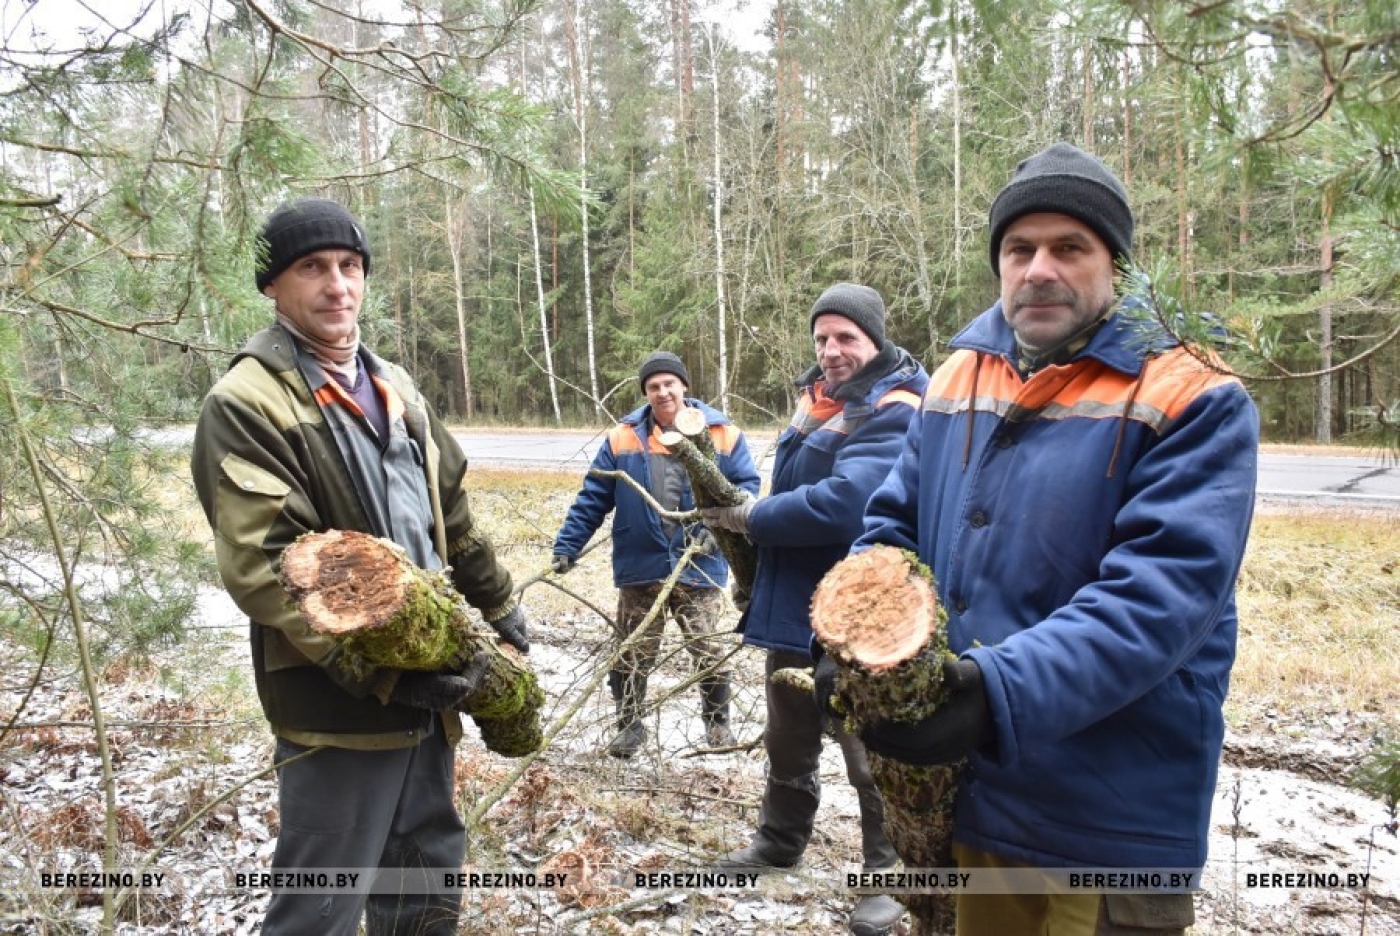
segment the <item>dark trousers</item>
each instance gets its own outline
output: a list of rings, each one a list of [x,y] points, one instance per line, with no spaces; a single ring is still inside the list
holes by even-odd
[[[823,718],[813,695],[772,683],[772,674],[779,669],[809,667],[812,661],[804,654],[769,649],[765,663],[765,683],[767,718],[764,742],[769,763],[768,786],[788,787],[811,793],[811,815],[805,817],[806,828],[801,830],[798,854],[805,848],[820,795],[819,764],[823,741]],[[856,791],[861,815],[864,866],[873,869],[893,867],[898,858],[882,829],[883,803],[871,773],[864,746],[858,737],[850,734],[838,723],[835,727],[835,737],[842,751],[848,779]]]
[[[465,828],[453,800],[454,753],[436,722],[434,732],[418,746],[378,751],[325,748],[278,769],[281,826],[272,862],[274,870],[407,868],[460,869],[465,851]],[[459,888],[441,893],[273,894],[262,929],[264,936],[316,934],[354,936],[363,910],[369,934],[455,934],[462,893]],[[280,763],[308,749],[279,738],[275,749]],[[379,871],[380,890],[393,881],[393,870]]]

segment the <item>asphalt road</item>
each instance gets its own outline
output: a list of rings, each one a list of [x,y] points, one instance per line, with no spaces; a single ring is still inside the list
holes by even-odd
[[[1273,453],[1261,452],[1258,493],[1262,497],[1353,502],[1400,509],[1400,464],[1377,457]],[[584,473],[603,438],[603,432],[461,430],[454,432],[475,465],[521,465]],[[756,458],[770,451],[773,434],[751,433],[748,440]],[[763,467],[771,468],[771,457]]]

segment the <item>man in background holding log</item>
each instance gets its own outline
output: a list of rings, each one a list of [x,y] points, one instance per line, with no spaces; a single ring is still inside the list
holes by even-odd
[[[1255,489],[1259,418],[1242,384],[1215,367],[1209,352],[1184,347],[1130,298],[1115,301],[1116,263],[1127,264],[1134,223],[1123,184],[1098,158],[1062,142],[1022,162],[990,209],[990,261],[1001,281],[1000,300],[951,341],[952,356],[935,374],[896,468],[868,504],[865,533],[852,551],[883,543],[914,551],[934,572],[954,654],[942,673],[951,694],[940,710],[919,723],[878,723],[862,733],[870,750],[912,764],[969,763],[954,809],[954,856],[960,868],[1203,868],[1223,732],[1222,712],[1236,641],[1235,583],[1250,527]],[[1042,894],[958,894],[958,934],[1181,934],[1194,920],[1191,894]]]
[[[226,589],[249,618],[253,668],[261,704],[276,738],[280,823],[273,870],[308,868],[459,869],[465,852],[464,827],[454,801],[453,747],[462,733],[456,708],[472,695],[482,674],[477,660],[456,674],[384,670],[347,656],[328,637],[312,632],[277,578],[282,552],[303,534],[331,530],[359,531],[394,541],[423,569],[450,567],[451,583],[503,638],[522,652],[528,650],[525,615],[513,594],[513,581],[474,522],[463,482],[467,462],[458,444],[429,409],[408,374],[361,345],[358,319],[372,256],[362,227],[339,203],[311,197],[280,206],[262,229],[255,284],[274,303],[276,322],[252,337],[205,399],[195,434],[191,473],[214,535],[218,565]],[[273,895],[261,932],[354,934],[363,909],[371,932],[454,933],[460,902],[460,890],[438,893]]]
[[[677,622],[700,677],[701,713],[706,742],[710,747],[726,747],[736,743],[729,726],[731,674],[721,665],[722,647],[714,635],[724,608],[723,593],[729,571],[708,530],[698,524],[685,525],[660,516],[635,488],[608,473],[624,472],[666,512],[694,509],[695,497],[683,466],[660,441],[684,408],[703,413],[721,474],[732,484],[753,494],[761,482],[743,433],[722,413],[687,395],[691,379],[683,362],[673,353],[657,350],[642,363],[638,377],[647,401],[611,429],[558,533],[553,552],[553,570],[561,575],[572,569],[590,539],[614,509],[612,562],[614,582],[619,591],[615,636],[619,645],[641,626],[692,540],[701,539],[702,551],[692,555],[648,629],[624,649],[607,677],[616,708],[617,731],[606,752],[616,758],[632,758],[648,736],[641,719],[649,676],[656,666],[668,613]]]
[[[764,740],[769,763],[758,828],[748,846],[721,857],[720,867],[753,870],[793,867],[801,857],[812,833],[820,798],[819,768],[824,716],[811,693],[772,681],[778,669],[812,667],[810,602],[821,577],[845,555],[860,532],[865,503],[893,465],[929,377],[907,352],[885,339],[886,310],[880,294],[867,286],[838,282],[815,301],[808,320],[818,362],[799,378],[800,400],[790,425],[778,439],[770,496],[735,506],[702,509],[706,524],[747,535],[759,550],[753,597],[740,623],[745,642],[765,649],[767,725]],[[859,801],[864,867],[869,870],[889,869],[899,860],[882,827],[883,806],[860,741],[837,725],[836,736]],[[904,909],[889,896],[864,896],[850,915],[851,932],[867,936],[892,932]]]

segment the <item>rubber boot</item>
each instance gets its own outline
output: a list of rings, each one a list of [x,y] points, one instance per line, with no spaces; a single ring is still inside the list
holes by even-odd
[[[800,859],[811,836],[820,798],[819,775],[814,772],[791,781],[777,781],[770,776],[766,786],[759,817],[759,826],[747,847],[725,854],[715,863],[719,870],[737,870],[760,873],[794,867]]]
[[[730,747],[736,745],[736,740],[729,727],[729,705],[732,693],[728,675],[713,675],[702,679],[699,684],[702,705],[701,710],[702,720],[705,726],[705,738],[707,746],[714,748]]]
[[[608,677],[616,708],[618,733],[606,747],[607,755],[626,760],[635,755],[647,738],[647,731],[641,720],[641,711],[645,698],[648,677],[613,670]]]
[[[864,869],[868,871],[890,870],[898,863],[898,855],[883,828],[884,811],[882,798],[875,789],[858,790]],[[886,936],[895,932],[895,928],[906,912],[904,906],[888,895],[867,895],[858,900],[848,918],[849,931],[856,936]]]

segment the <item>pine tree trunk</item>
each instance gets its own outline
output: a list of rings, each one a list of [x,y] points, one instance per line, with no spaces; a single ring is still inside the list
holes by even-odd
[[[282,553],[281,579],[313,631],[333,637],[350,655],[358,654],[373,665],[405,670],[440,671],[460,669],[484,651],[491,662],[480,690],[472,696],[466,713],[477,723],[487,748],[503,756],[519,757],[538,749],[543,741],[540,714],[544,699],[535,674],[514,648],[500,642],[492,629],[476,618],[443,573],[421,570],[396,544],[364,533],[335,530],[304,535]]]
[[[847,728],[855,732],[878,721],[913,722],[930,716],[943,701],[942,664],[947,653],[946,615],[936,602],[929,571],[908,554],[893,547],[878,546],[837,563],[821,581],[812,600],[812,627],[826,652],[838,665],[837,692],[846,708]],[[869,751],[870,769],[884,800],[885,830],[907,868],[952,868],[952,812],[959,766],[914,767]],[[908,907],[916,922],[915,933],[931,934],[952,932],[955,908],[951,896],[940,894],[899,894],[898,899]]]
[[[686,408],[677,414],[673,430],[661,434],[660,441],[680,462],[686,471],[697,507],[734,506],[744,502],[749,494],[730,482],[719,469],[705,414],[698,409]],[[757,561],[756,549],[745,536],[728,530],[712,529],[713,534],[734,578],[733,600],[738,604],[747,601],[752,591]]]

